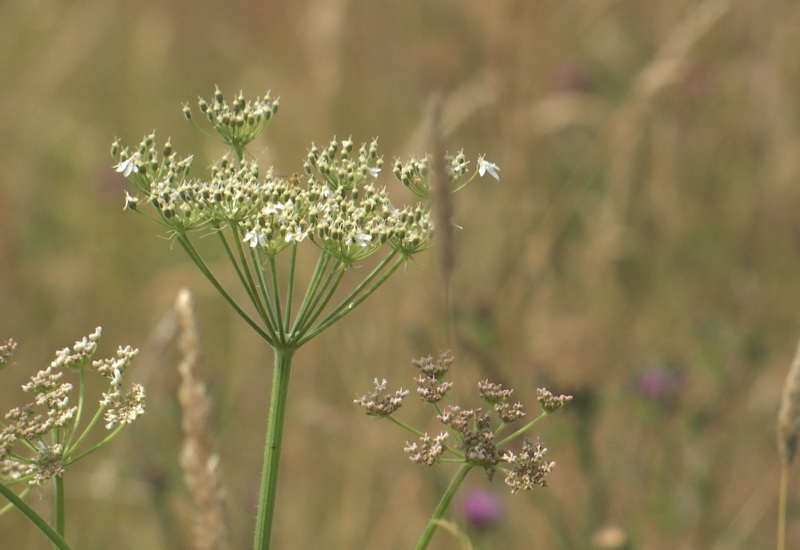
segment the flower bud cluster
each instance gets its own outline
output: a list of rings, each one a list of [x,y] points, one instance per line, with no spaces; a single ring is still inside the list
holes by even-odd
[[[404,451],[409,454],[410,460],[415,463],[425,464],[431,466],[436,463],[439,458],[448,449],[444,442],[450,434],[443,432],[434,438],[431,438],[427,433],[422,436],[419,443],[416,442],[412,443],[407,442]]]
[[[0,372],[7,365],[10,358],[16,350],[17,344],[13,339],[8,339],[6,342],[0,345]]]
[[[259,135],[277,112],[280,100],[272,97],[268,91],[263,98],[257,97],[255,101],[246,101],[241,91],[230,105],[225,100],[221,91],[216,87],[213,99],[210,103],[200,97],[198,103],[200,111],[204,114],[225,143],[240,151]],[[186,118],[192,122],[191,108],[184,106],[183,111]]]
[[[402,400],[408,395],[409,391],[401,388],[392,394],[388,392],[386,378],[380,381],[375,377],[374,382],[375,387],[374,391],[368,394],[354,400],[354,403],[358,404],[366,410],[366,414],[370,416],[379,416],[384,417],[389,416],[402,406]]]
[[[106,421],[105,429],[110,429],[119,424],[129,424],[144,412],[145,396],[143,387],[139,384],[134,384],[130,390],[125,390],[122,385],[122,375],[130,365],[133,359],[138,354],[138,350],[128,346],[118,348],[114,358],[105,359],[93,362],[93,367],[97,369],[97,372],[109,379],[110,383],[109,391],[102,394],[101,406],[105,408],[104,417]]]
[[[420,159],[412,158],[405,163],[396,158],[393,170],[395,177],[413,193],[419,197],[428,200],[432,192],[432,158],[428,155]],[[482,177],[487,173],[499,181],[499,168],[496,164],[486,161],[482,155],[477,160],[478,170],[467,178],[469,160],[468,162],[462,150],[455,155],[446,154],[445,159],[445,171],[449,180],[447,184],[452,192],[457,192],[471,182],[477,175]]]
[[[225,157],[213,167],[210,181],[179,179],[176,174],[187,175],[190,162],[176,160],[175,154],[159,163],[157,152],[147,154],[159,168],[150,170],[131,160],[141,155],[121,149],[116,141],[112,149],[118,151],[117,171],[122,172],[158,211],[163,224],[179,234],[206,226],[214,228],[229,227],[249,246],[260,249],[268,255],[275,255],[293,242],[301,242],[307,237],[324,251],[347,265],[371,255],[385,244],[407,257],[429,247],[433,232],[433,223],[429,211],[421,205],[399,209],[392,204],[386,191],[366,182],[377,177],[381,162],[376,153],[377,142],[363,146],[351,159],[352,141],[346,140],[340,143],[333,141],[323,153],[314,147],[307,163],[308,181],[302,188],[297,179],[276,177],[270,171],[261,179],[257,163],[248,161],[234,163]],[[128,195],[125,208],[138,209],[139,198]],[[141,143],[152,148],[152,135]]]
[[[454,384],[443,379],[454,359],[452,355],[448,350],[440,353],[439,357],[435,361],[431,355],[417,359],[412,360],[412,364],[420,370],[420,375],[414,378],[417,385],[417,394],[424,401],[431,404],[437,403],[443,399]]]
[[[465,461],[484,467],[488,475],[492,475],[494,466],[500,461],[500,455],[495,443],[495,434],[491,427],[491,417],[481,409],[462,409],[457,406],[449,406],[436,418],[442,423],[456,431],[460,436],[460,447],[463,451]]]
[[[478,383],[479,392],[483,400],[488,404],[492,406],[495,413],[505,425],[523,418],[527,415],[523,410],[523,405],[519,402],[513,404],[508,402],[514,390],[504,388],[501,384],[491,383],[488,379]]]
[[[537,388],[537,400],[543,412],[550,414],[562,408],[574,398],[570,395],[564,395],[554,396],[550,391],[545,388]]]
[[[521,490],[532,490],[535,486],[547,487],[545,476],[555,467],[555,462],[547,462],[544,458],[547,449],[537,442],[534,446],[527,438],[523,444],[522,452],[518,455],[510,451],[503,454],[503,459],[512,466],[505,479],[505,483],[511,488],[511,492],[515,493]]]
[[[127,147],[123,148],[119,139],[114,140],[111,149],[111,155],[118,161],[114,168],[131,182],[135,188],[145,195],[150,195],[152,185],[156,182],[163,182],[164,186],[170,186],[188,177],[194,157],[180,158],[173,150],[170,140],[168,140],[159,152],[155,144],[155,133],[149,135],[144,137],[136,149],[132,150]],[[135,202],[132,206],[130,203],[126,206],[131,209],[135,209]]]
[[[368,145],[362,144],[356,156],[352,155],[354,144],[350,138],[339,142],[334,138],[324,150],[321,150],[313,143],[303,168],[309,176],[321,178],[333,191],[339,187],[354,188],[376,178],[380,172],[383,164],[383,159],[377,155],[377,138]]]

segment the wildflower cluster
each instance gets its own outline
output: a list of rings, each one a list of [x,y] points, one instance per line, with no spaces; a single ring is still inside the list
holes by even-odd
[[[389,416],[401,406],[403,398],[407,396],[410,391],[401,388],[392,394],[387,391],[387,383],[386,379],[379,381],[376,377],[374,380],[375,390],[372,392],[353,401],[365,408],[367,415],[374,416]]]
[[[413,158],[405,163],[396,159],[393,170],[396,178],[402,182],[412,193],[424,199],[429,199],[432,191],[431,174],[431,166],[432,160],[430,156],[426,156],[421,159]],[[477,171],[473,172],[471,176],[466,177],[469,171],[468,162],[462,150],[454,156],[449,154],[445,158],[445,171],[449,179],[448,185],[452,193],[460,190],[472,181],[476,175],[482,177],[487,174],[499,181],[499,168],[495,163],[487,162],[483,156],[479,156],[477,162]]]
[[[434,226],[428,208],[421,205],[399,208],[392,204],[385,189],[375,186],[375,180],[381,171],[382,159],[377,156],[377,141],[362,145],[358,152],[353,154],[353,140],[332,141],[323,151],[313,145],[304,166],[308,179],[301,187],[299,177],[275,177],[271,169],[261,178],[257,162],[242,160],[235,162],[225,157],[212,167],[210,180],[188,179],[193,157],[179,158],[168,141],[160,155],[154,143],[156,137],[152,134],[144,138],[136,150],[124,149],[118,139],[112,146],[112,154],[117,159],[116,170],[124,175],[143,196],[126,196],[126,209],[138,210],[141,202],[151,203],[159,214],[157,220],[177,236],[184,236],[188,231],[208,227],[214,230],[230,228],[236,239],[269,256],[274,256],[289,245],[309,238],[326,253],[347,266],[372,254],[385,244],[406,258],[429,247]]]
[[[47,368],[36,373],[27,384],[22,385],[23,391],[33,395],[32,401],[20,407],[13,408],[5,414],[5,421],[0,423],[0,483],[26,481],[32,485],[42,485],[53,477],[62,475],[66,466],[89,454],[116,435],[118,430],[90,449],[77,454],[76,449],[101,416],[105,415],[107,430],[118,424],[128,424],[144,412],[144,389],[139,385],[133,385],[129,391],[122,388],[122,375],[138,351],[128,347],[119,349],[115,358],[91,361],[101,336],[99,326],[93,333],[76,342],[73,347],[60,350]],[[73,384],[63,380],[70,371],[78,373],[82,386],[87,370],[93,370],[110,379],[109,391],[103,394],[98,410],[85,428],[80,428],[81,413],[85,406],[83,391],[79,392],[77,400],[73,401]],[[0,363],[6,363],[17,343],[10,340],[0,348]]]
[[[508,427],[526,416],[522,403],[510,401],[514,390],[486,380],[478,382],[478,391],[487,408],[466,408],[456,405],[439,406],[440,401],[446,397],[453,384],[444,380],[454,360],[450,352],[443,352],[435,359],[430,356],[411,361],[420,373],[414,379],[420,400],[433,406],[437,420],[446,428],[438,436],[431,436],[408,426],[393,416],[409,392],[405,389],[392,393],[387,389],[387,380],[375,380],[376,390],[355,400],[370,416],[384,416],[420,437],[413,443],[406,442],[405,450],[412,462],[431,465],[443,462],[455,462],[483,468],[491,480],[497,469],[506,474],[505,482],[513,492],[545,485],[545,477],[555,464],[542,460],[546,449],[537,443],[535,447],[528,441],[524,442],[521,454],[501,450],[502,446],[524,433],[543,417],[559,409],[571,400],[571,396],[555,396],[544,388],[538,390],[539,400],[543,411],[541,415],[510,435],[501,435]],[[444,442],[450,438],[456,442],[449,448]]]
[[[531,490],[536,486],[547,487],[545,477],[551,470],[556,462],[548,462],[543,459],[547,450],[540,443],[532,444],[530,440],[526,439],[522,447],[522,452],[518,455],[508,451],[503,455],[503,459],[512,466],[506,477],[505,482],[511,489],[512,494],[522,490]]]
[[[257,97],[255,101],[246,101],[241,91],[229,106],[225,100],[221,91],[216,87],[213,99],[210,104],[201,97],[198,102],[199,109],[207,118],[217,133],[221,136],[223,141],[239,152],[259,135],[277,112],[280,100],[271,96],[268,91],[263,98]],[[189,121],[193,122],[191,109],[186,104],[183,109],[184,115]]]
[[[272,120],[279,102],[268,94],[249,103],[240,93],[230,105],[217,87],[211,101],[200,99],[199,106],[223,142],[230,145],[235,155],[224,157],[211,166],[210,178],[191,178],[193,156],[181,157],[174,150],[169,139],[161,149],[155,145],[155,134],[147,135],[136,148],[125,147],[116,139],[110,150],[116,161],[115,170],[125,176],[137,192],[127,193],[125,208],[147,216],[165,226],[215,287],[247,322],[272,345],[294,350],[369,296],[408,258],[430,247],[434,226],[428,204],[398,206],[392,203],[385,188],[377,183],[383,164],[375,141],[357,146],[352,139],[333,140],[325,146],[312,145],[303,165],[303,180],[297,173],[289,177],[277,176],[272,169],[262,171],[255,160],[245,159],[245,147]],[[244,286],[258,319],[241,308],[221,284],[194,246],[190,233],[198,230],[218,237],[239,281]],[[294,273],[294,254],[298,244],[312,242],[320,252],[319,262],[299,310],[293,311],[294,280],[288,280],[286,290],[279,288],[275,260],[282,251],[291,249],[289,272]],[[342,278],[342,271],[383,249],[385,257],[355,290],[323,314]],[[462,153],[448,159],[455,189],[463,187],[468,163]],[[480,157],[477,171],[465,180],[487,173],[497,178],[497,166]],[[427,178],[427,170],[413,160],[408,168],[418,167],[419,177],[397,168],[394,173],[401,179]],[[143,204],[152,205],[155,214],[145,213]],[[191,110],[187,105],[183,113],[193,122]]]

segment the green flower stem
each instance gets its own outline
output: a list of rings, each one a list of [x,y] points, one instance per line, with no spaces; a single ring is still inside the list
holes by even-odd
[[[281,303],[277,268],[276,264],[275,257],[271,255],[268,261],[270,269],[270,273],[272,282],[272,293],[274,298],[272,310],[272,316],[277,327],[279,337],[279,341],[282,345],[286,343],[286,335],[282,321],[283,315],[281,308]]]
[[[306,293],[300,306],[291,334],[296,334],[299,327],[304,324],[313,306],[314,298],[317,294],[317,290],[331,260],[331,256],[321,253],[318,258],[317,263]]]
[[[54,523],[56,531],[63,537],[65,533],[65,496],[63,476],[59,475],[54,477]]]
[[[283,432],[287,401],[289,380],[294,349],[285,350],[274,348],[275,360],[266,439],[254,545],[254,550],[269,550],[274,512]]]
[[[425,435],[420,431],[403,422],[392,415],[385,417],[402,428],[414,434],[419,437],[423,437]]]
[[[271,310],[269,306],[270,300],[265,282],[263,278],[263,271],[257,267],[261,264],[256,250],[249,246],[250,262],[249,264],[242,243],[241,235],[236,227],[232,225],[233,238],[236,246],[241,268],[230,252],[229,257],[236,270],[240,275],[240,280],[254,306],[263,322],[272,333],[276,333],[276,320],[270,316]],[[258,285],[253,278],[253,270],[258,280]],[[227,240],[223,239],[224,243],[227,249]],[[241,274],[243,271],[246,277]]]
[[[79,372],[79,394],[76,413],[70,427],[70,432],[64,447],[65,450],[74,448],[73,443],[79,425],[82,417],[83,407],[85,400],[85,368],[81,368]]]
[[[469,463],[463,463],[452,479],[433,514],[415,549],[418,550],[425,550],[430,542],[438,525],[439,522],[451,503],[457,491],[469,472],[474,466]]]
[[[496,447],[501,447],[510,441],[516,438],[520,435],[528,430],[535,424],[548,414],[543,411],[539,416],[515,432],[496,443]]]
[[[84,428],[81,434],[77,439],[64,449],[65,456],[73,450],[79,447],[82,442],[87,436],[94,426],[101,418],[106,409],[104,406],[100,406],[88,424],[86,428]],[[84,456],[100,445],[101,444],[97,444],[89,451],[82,453],[81,457]],[[83,383],[81,386],[81,390],[83,390]],[[76,459],[72,458],[70,463]],[[74,425],[77,429],[77,424]],[[108,440],[107,437],[104,442]]]
[[[253,266],[259,266],[254,269],[258,281],[257,290],[261,297],[260,302],[256,306],[264,322],[275,335],[276,342],[280,342],[280,321],[275,312],[275,304],[280,300],[279,295],[270,294],[270,286],[264,276],[264,271],[262,267],[264,263],[259,250],[252,248],[250,250],[251,262]]]
[[[105,445],[119,434],[119,433],[125,426],[123,423],[114,429],[113,431],[100,441],[88,449],[73,457],[71,457],[65,461],[64,465],[67,466],[84,458]],[[89,430],[87,429],[81,437],[81,441]],[[79,444],[80,440],[76,443],[75,448]]]
[[[34,524],[52,541],[55,547],[60,550],[71,550],[71,548],[60,534],[54,529],[31,507],[12,490],[2,483],[0,483],[0,493],[7,499]]]
[[[199,254],[185,235],[178,235],[177,239],[179,243],[189,255],[192,260],[198,267],[203,274],[235,311],[263,338],[271,345],[275,343],[274,334],[270,334],[257,324],[225,290],[207,267]]]
[[[215,224],[214,226],[214,230],[218,237],[230,261],[234,268],[242,286],[246,288],[252,300],[253,300],[253,295],[254,289],[250,288],[250,286],[231,249],[221,227]],[[238,239],[238,235],[234,227],[234,239]],[[242,263],[246,266],[244,260]]]
[[[397,252],[393,252],[385,258],[381,262],[365,280],[360,284],[330,313],[312,330],[303,336],[298,343],[298,347],[300,346],[336,322],[362,302],[387,280],[404,262],[404,258],[397,258],[392,266],[382,275],[376,281],[372,282],[379,273],[389,264],[392,259],[396,257]]]
[[[296,260],[297,242],[293,241],[291,249],[291,254],[288,277],[287,288],[286,306],[285,317],[283,327],[284,332],[290,335],[292,305],[294,286],[294,281]]]
[[[304,321],[302,325],[297,325],[297,334],[302,335],[308,331],[316,320],[323,312],[330,301],[341,282],[345,273],[345,269],[339,262],[331,270],[326,277],[324,282],[318,290],[309,306],[308,312],[304,317]]]

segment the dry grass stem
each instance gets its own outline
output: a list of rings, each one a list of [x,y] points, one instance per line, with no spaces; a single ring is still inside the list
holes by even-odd
[[[783,550],[785,546],[786,520],[786,508],[788,488],[788,469],[794,458],[800,433],[800,343],[797,350],[785,382],[780,406],[778,414],[777,437],[778,450],[781,461],[781,474],[779,490],[778,529],[778,549]]]
[[[182,289],[176,301],[176,310],[180,327],[179,346],[182,358],[178,368],[181,380],[178,392],[178,397],[182,412],[182,427],[184,434],[184,442],[180,456],[180,465],[184,473],[184,479],[193,501],[194,510],[193,541],[192,548],[199,550],[220,550],[225,548],[224,507],[224,491],[221,485],[218,468],[218,456],[213,450],[214,442],[210,426],[212,406],[204,384],[196,377],[199,357],[199,341],[196,326],[191,295],[188,290]]]
[[[782,463],[788,465],[793,461],[796,451],[800,429],[800,343],[785,382],[779,411],[777,432],[779,453]]]

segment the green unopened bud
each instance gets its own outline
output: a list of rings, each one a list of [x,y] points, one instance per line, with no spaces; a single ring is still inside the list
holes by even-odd
[[[183,114],[186,119],[190,121],[192,120],[191,110],[186,103],[185,105],[184,103],[183,110]]]

